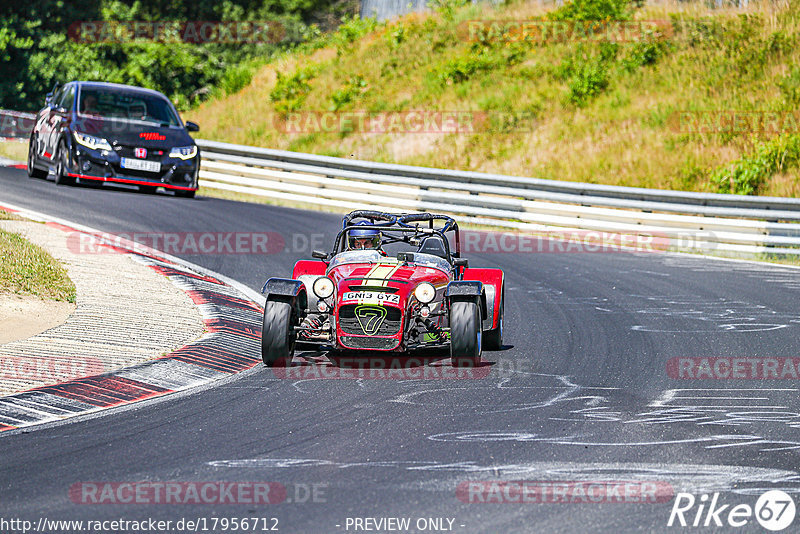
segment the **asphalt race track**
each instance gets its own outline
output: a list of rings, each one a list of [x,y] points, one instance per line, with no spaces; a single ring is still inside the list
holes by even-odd
[[[411,531],[496,532],[665,532],[674,501],[670,496],[644,502],[473,502],[457,489],[469,482],[508,481],[654,483],[675,493],[718,494],[718,503],[729,505],[751,505],[769,488],[800,493],[800,403],[797,378],[680,380],[668,371],[670,358],[776,358],[800,356],[800,269],[659,253],[477,253],[469,255],[471,266],[500,266],[506,271],[505,350],[483,353],[490,372],[482,379],[356,380],[288,380],[260,366],[223,384],[95,418],[0,437],[0,517],[33,520],[202,519],[210,532],[213,518],[276,517],[279,532],[360,532],[353,518],[410,518]],[[27,177],[24,170],[0,168],[0,200],[110,232],[277,232],[289,250],[273,254],[180,255],[258,290],[268,276],[289,276],[294,261],[311,253],[305,245],[324,232],[327,250],[341,220],[335,215],[204,198],[191,200],[119,190],[61,186]],[[277,504],[85,504],[69,492],[77,483],[242,481],[281,483],[288,494]],[[764,531],[752,516],[742,531]],[[685,517],[694,522],[697,505]]]

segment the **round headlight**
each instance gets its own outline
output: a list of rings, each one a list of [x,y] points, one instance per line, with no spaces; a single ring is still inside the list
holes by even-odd
[[[312,289],[315,295],[320,298],[328,298],[333,294],[334,290],[334,284],[329,278],[325,277],[320,277],[315,280],[313,284]]]
[[[420,303],[425,304],[432,302],[436,295],[436,291],[433,285],[427,282],[423,282],[417,286],[414,292],[415,297]]]

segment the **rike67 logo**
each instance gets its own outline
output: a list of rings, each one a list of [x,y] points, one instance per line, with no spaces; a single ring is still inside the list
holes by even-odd
[[[791,496],[782,490],[770,490],[761,495],[756,502],[754,507],[748,504],[720,504],[719,499],[720,493],[715,493],[711,496],[704,494],[697,498],[689,493],[678,493],[673,504],[667,526],[712,527],[741,527],[752,523],[753,519],[762,527],[770,531],[780,531],[785,529],[793,523],[796,513],[795,503]]]

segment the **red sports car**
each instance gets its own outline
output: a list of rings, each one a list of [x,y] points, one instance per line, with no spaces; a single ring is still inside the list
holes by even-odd
[[[504,272],[499,269],[468,268],[468,260],[460,257],[458,224],[449,216],[429,214],[392,214],[374,211],[355,211],[345,216],[331,252],[313,251],[314,259],[297,261],[291,279],[270,278],[262,290],[266,295],[262,335],[262,358],[267,367],[290,365],[296,342],[320,345],[336,351],[372,351],[376,353],[404,353],[418,349],[449,346],[452,365],[457,366],[475,366],[480,362],[482,349],[499,350],[502,346],[504,287]]]

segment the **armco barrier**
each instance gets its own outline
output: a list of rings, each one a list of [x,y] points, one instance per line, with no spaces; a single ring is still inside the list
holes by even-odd
[[[30,113],[19,112],[0,109],[0,139],[26,139],[30,136],[36,116]]]
[[[202,151],[202,186],[342,209],[370,207],[396,211],[400,205],[403,211],[438,211],[458,215],[460,220],[483,225],[532,232],[587,230],[631,234],[650,234],[669,238],[673,249],[739,255],[766,253],[800,255],[800,199],[668,191],[549,180],[369,162],[208,141],[196,140]]]

